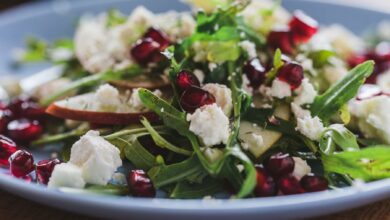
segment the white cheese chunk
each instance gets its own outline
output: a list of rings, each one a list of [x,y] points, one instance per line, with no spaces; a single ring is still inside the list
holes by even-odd
[[[351,114],[357,118],[358,126],[362,133],[368,138],[377,138],[390,144],[390,115],[388,111],[390,108],[390,97],[385,95],[377,96],[370,98],[362,100],[355,100],[351,102],[349,107]]]
[[[113,175],[119,166],[120,167],[122,165],[122,161],[120,157],[120,151],[113,145],[101,137],[99,136],[99,132],[95,131],[90,131],[83,136],[72,146],[71,153],[70,161],[69,162],[77,166],[81,167],[83,179],[88,183],[92,184],[101,185],[106,185]]]
[[[256,45],[253,43],[247,40],[243,41],[242,41],[238,44],[245,52],[246,50],[247,56],[248,54],[249,59],[252,59],[257,57]]]
[[[385,72],[379,75],[378,74],[377,83],[382,91],[386,93],[390,93],[390,70],[389,70]]]
[[[121,105],[120,95],[118,90],[114,87],[108,84],[103,84],[105,85],[101,85],[95,93],[95,99],[101,109],[113,110],[117,108]]]
[[[298,105],[309,104],[311,104],[314,100],[318,93],[317,92],[314,88],[314,86],[309,82],[310,81],[306,78],[302,80],[302,82],[301,86],[296,89],[297,96],[294,99],[294,103]]]
[[[199,137],[202,143],[206,146],[211,146],[221,144],[226,144],[227,142],[230,130],[229,125],[229,121],[228,117],[224,114],[223,110],[216,104],[207,105],[197,109],[193,114],[187,114],[187,120],[190,121],[190,125],[189,130],[191,131]]]
[[[305,116],[301,118],[297,118],[297,128],[296,128],[299,132],[307,137],[312,140],[319,140],[320,136],[324,129],[324,126],[319,117],[315,116],[314,118],[310,116]]]
[[[310,173],[311,173],[311,168],[307,163],[306,161],[298,157],[293,157],[293,159],[295,163],[294,169],[292,173],[292,174],[295,178],[299,180],[304,176]]]
[[[231,112],[233,107],[231,90],[226,86],[221,84],[217,84],[210,83],[205,85],[202,88],[210,93],[214,96],[216,100],[216,104],[220,107],[221,107],[225,115],[229,116]]]
[[[86,184],[82,176],[82,172],[81,168],[77,166],[70,163],[63,163],[55,166],[49,181],[48,183],[48,187],[51,188],[65,187],[76,188],[84,188],[85,184]]]
[[[289,84],[280,80],[277,77],[273,82],[271,87],[271,91],[270,92],[272,97],[276,97],[277,98],[282,99],[286,97],[290,97],[292,95],[291,88]]]

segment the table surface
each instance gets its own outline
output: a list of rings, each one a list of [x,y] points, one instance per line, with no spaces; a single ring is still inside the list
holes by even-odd
[[[25,220],[46,219],[66,220],[91,219],[96,219],[71,213],[41,205],[37,203],[29,201],[0,190],[0,219],[10,219],[17,220],[21,219]],[[390,199],[379,202],[363,207],[328,216],[317,218],[317,220],[323,220],[327,219],[338,220],[347,220],[351,219],[358,220],[371,220],[373,219],[390,220]],[[378,0],[369,0],[370,7],[384,7],[390,9],[390,1]],[[16,4],[28,1],[29,0],[16,0],[12,1],[7,1],[0,3],[0,10],[4,9],[10,6],[16,5]],[[343,1],[354,3],[367,5],[368,1],[364,0],[345,0]]]

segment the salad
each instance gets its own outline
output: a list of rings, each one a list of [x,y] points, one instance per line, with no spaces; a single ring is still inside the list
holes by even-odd
[[[339,24],[321,27],[316,20],[300,10],[289,13],[277,2],[254,0],[187,0],[194,12],[168,12],[156,14],[141,6],[136,8],[128,17],[115,9],[98,15],[86,15],[81,18],[73,39],[62,39],[51,43],[35,38],[28,38],[26,50],[18,53],[16,62],[20,65],[33,62],[50,62],[61,71],[58,77],[21,94],[14,87],[6,86],[1,91],[3,99],[0,106],[0,164],[8,169],[12,176],[68,193],[96,193],[140,197],[159,197],[177,199],[208,198],[244,198],[278,196],[330,190],[390,177],[390,100],[390,23],[385,21],[379,25],[378,30],[362,39]],[[52,152],[52,157],[41,161],[34,161],[33,151]],[[45,77],[51,78],[49,71]]]

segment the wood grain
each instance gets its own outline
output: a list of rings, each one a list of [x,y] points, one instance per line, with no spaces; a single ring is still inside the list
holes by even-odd
[[[48,207],[40,204],[23,199],[0,190],[0,219],[25,220],[34,220],[39,219],[43,220],[47,219],[64,220],[93,220],[97,218],[88,217],[67,212],[53,208]],[[336,214],[313,219],[314,220],[325,220],[329,219],[336,220],[390,220],[390,199],[360,208]]]

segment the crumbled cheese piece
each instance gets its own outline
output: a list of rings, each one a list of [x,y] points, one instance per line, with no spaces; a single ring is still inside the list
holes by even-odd
[[[203,82],[205,78],[205,75],[203,71],[198,69],[195,69],[193,72],[194,75],[196,76],[200,83],[204,83]]]
[[[324,125],[323,124],[318,116],[315,116],[314,118],[310,116],[305,116],[302,118],[297,118],[297,127],[296,129],[301,133],[307,137],[312,140],[319,140],[320,136],[324,129]]]
[[[361,132],[368,138],[377,138],[390,144],[390,115],[387,110],[390,109],[390,97],[385,95],[377,96],[370,98],[362,100],[355,100],[350,103],[349,109],[352,115],[356,117],[358,126]]]
[[[220,107],[221,107],[225,115],[229,116],[233,108],[232,97],[231,90],[226,86],[221,84],[217,84],[209,83],[210,84],[205,84],[202,88],[210,93],[214,96],[216,100],[216,104]]]
[[[214,63],[210,62],[208,65],[208,67],[211,72],[216,68],[218,67],[216,63]]]
[[[221,144],[226,144],[227,142],[230,130],[229,127],[229,121],[228,117],[224,114],[223,110],[216,104],[207,105],[197,109],[193,114],[187,114],[187,121],[190,121],[190,125],[189,130],[198,136],[202,142],[206,146],[211,146]]]
[[[37,88],[34,92],[34,97],[35,97],[39,100],[41,100],[49,97],[53,95],[54,93],[70,83],[70,80],[66,78],[58,78],[58,79],[51,81]],[[74,95],[72,94],[66,94],[69,95]],[[59,99],[63,98],[64,97],[60,97]]]
[[[307,163],[306,161],[298,157],[293,157],[293,159],[295,163],[294,169],[292,173],[292,175],[298,179],[299,180],[304,176],[310,173],[311,173],[311,168]]]
[[[378,74],[377,83],[382,91],[386,93],[390,93],[390,70],[389,70],[385,72],[379,75]]]
[[[248,78],[245,74],[243,74],[242,79],[242,89],[249,94],[253,94],[253,89],[250,85],[250,82]]]
[[[70,163],[63,163],[55,166],[51,176],[48,183],[48,187],[51,188],[65,187],[76,188],[84,188],[85,184],[86,184],[82,176],[82,170],[77,166]]]
[[[74,56],[73,52],[69,49],[63,48],[57,48],[59,49],[55,49],[50,52],[50,56],[53,61],[66,61],[70,59]]]
[[[296,89],[297,96],[294,99],[294,103],[298,104],[296,105],[310,104],[313,102],[318,93],[317,92],[314,88],[314,86],[309,82],[310,81],[306,78],[302,80],[302,83],[300,87]]]
[[[294,114],[296,118],[303,118],[307,116],[310,116],[311,115],[310,111],[307,110],[302,108],[302,107],[293,102],[292,104],[291,102],[291,107],[292,111]]]
[[[119,92],[116,88],[108,84],[103,84],[105,85],[101,85],[95,93],[95,98],[101,109],[105,109],[107,108],[114,109],[118,107],[121,103]]]
[[[81,168],[82,172],[82,176],[86,183],[94,184],[99,185],[106,185],[113,175],[117,168],[122,165],[122,161],[120,157],[120,151],[113,145],[101,137],[99,135],[99,131],[89,131],[83,136],[72,146],[71,150],[71,154],[70,158],[69,163],[73,164]]]
[[[386,20],[382,21],[381,21],[378,26],[377,31],[378,34],[380,38],[386,41],[390,41],[390,21]]]
[[[203,151],[204,154],[207,159],[211,162],[215,162],[219,160],[223,155],[223,151],[217,148],[206,147]]]
[[[208,52],[207,53],[208,45],[209,44],[197,41],[192,44],[192,46],[195,52],[196,52],[194,57],[193,58],[194,61],[197,62],[203,62],[207,60],[207,56]]]
[[[249,56],[249,59],[252,59],[257,57],[256,45],[253,43],[247,40],[243,41],[242,41],[238,44],[245,52],[246,50],[247,55]]]
[[[327,61],[329,61],[329,65],[326,65],[323,69],[323,74],[327,82],[328,82],[332,85],[336,83],[342,79],[348,74],[348,70],[344,62],[338,58],[332,57]]]
[[[273,82],[271,88],[271,96],[274,97],[281,99],[286,97],[290,97],[292,95],[291,88],[289,84],[280,80],[277,77]]]

